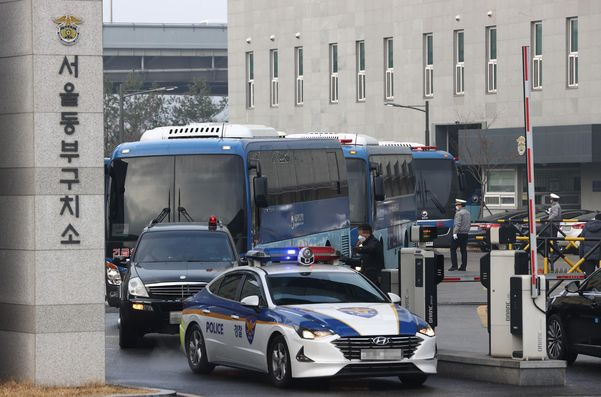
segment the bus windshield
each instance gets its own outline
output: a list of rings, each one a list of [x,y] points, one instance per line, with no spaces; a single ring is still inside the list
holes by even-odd
[[[362,224],[367,223],[368,207],[367,172],[364,160],[360,159],[348,159],[347,157],[346,161],[349,195],[350,219],[352,224]]]
[[[231,155],[183,155],[181,156],[160,156],[116,159],[113,163],[111,170],[111,185],[108,212],[109,240],[135,241],[145,226],[165,208],[170,208],[169,216],[164,219],[171,222],[186,221],[180,208],[184,208],[195,221],[204,222],[212,215],[217,216],[230,231],[240,249],[246,246],[245,186],[243,162],[239,156]]]
[[[457,193],[457,178],[454,164],[452,159],[431,159],[414,159],[413,164],[414,171],[416,178],[416,198],[419,211],[428,211],[428,219],[448,219],[453,217],[452,203]]]

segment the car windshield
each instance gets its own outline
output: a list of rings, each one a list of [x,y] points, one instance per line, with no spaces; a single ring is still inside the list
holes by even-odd
[[[314,272],[308,271],[304,272],[279,274],[272,274],[267,277],[267,281],[272,300],[277,305],[289,305],[335,303],[382,303],[387,302],[386,297],[359,274],[348,272]]]
[[[230,262],[235,261],[235,256],[230,242],[226,233],[215,231],[162,231],[147,233],[143,235],[136,250],[134,261],[139,263],[166,262]]]

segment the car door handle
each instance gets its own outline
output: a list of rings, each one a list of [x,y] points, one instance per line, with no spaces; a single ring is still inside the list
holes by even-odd
[[[208,309],[203,309],[202,312],[207,314],[212,312]]]
[[[238,315],[233,314],[229,316],[232,317],[230,318],[237,320],[240,318]]]

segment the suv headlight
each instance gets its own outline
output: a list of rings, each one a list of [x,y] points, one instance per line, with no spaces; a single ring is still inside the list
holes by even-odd
[[[118,267],[112,263],[108,262],[105,263],[106,275],[106,279],[108,284],[117,286],[121,285],[122,281],[121,276]]]
[[[136,277],[129,279],[128,287],[128,291],[130,295],[141,297],[149,297],[148,293],[143,283],[140,278]]]
[[[435,332],[434,331],[430,325],[426,325],[426,326],[421,328],[418,332],[424,335],[431,337],[435,336]]]
[[[297,327],[297,332],[300,337],[304,339],[311,339],[309,340],[319,339],[330,336],[334,335],[334,334],[331,330],[325,329],[316,330],[314,329],[310,329],[303,327],[299,327],[298,329]]]

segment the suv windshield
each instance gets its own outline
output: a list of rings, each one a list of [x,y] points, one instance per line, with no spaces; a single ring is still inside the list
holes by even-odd
[[[227,234],[222,232],[214,231],[162,231],[158,232],[150,232],[143,235],[136,250],[134,261],[139,262],[230,262],[235,261],[235,256]]]
[[[310,272],[302,273],[271,274],[267,278],[268,287],[273,301],[276,305],[288,305],[334,303],[383,303],[388,302],[386,298],[362,276],[356,273],[336,272]]]

